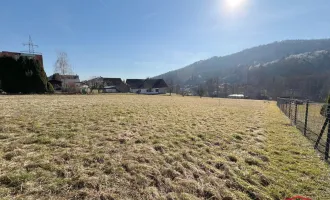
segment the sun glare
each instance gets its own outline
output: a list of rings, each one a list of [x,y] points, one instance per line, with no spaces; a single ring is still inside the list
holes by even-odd
[[[233,10],[237,9],[243,5],[246,1],[247,0],[225,0],[226,7],[229,9]]]

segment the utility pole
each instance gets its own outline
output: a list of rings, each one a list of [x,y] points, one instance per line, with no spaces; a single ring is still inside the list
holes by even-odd
[[[28,53],[33,54],[37,53],[34,51],[34,47],[38,47],[38,45],[35,45],[32,40],[31,36],[29,34],[29,39],[28,43],[23,43],[23,46],[28,46],[29,48]]]

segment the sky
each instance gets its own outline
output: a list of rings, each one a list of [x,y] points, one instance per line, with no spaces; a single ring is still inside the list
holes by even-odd
[[[30,0],[26,1],[1,1],[0,8],[1,27],[0,32],[0,51],[23,51],[29,48],[22,43],[27,42],[30,34],[34,43],[40,46],[35,51],[43,53],[45,70],[48,76],[53,73],[58,52],[66,52],[74,72],[80,76],[81,80],[85,80],[95,76],[127,78],[144,78],[154,76],[183,67],[197,61],[215,56],[224,56],[255,46],[288,39],[313,39],[330,37],[330,0],[325,0]]]

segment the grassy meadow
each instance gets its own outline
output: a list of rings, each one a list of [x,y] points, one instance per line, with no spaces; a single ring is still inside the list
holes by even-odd
[[[275,102],[172,96],[116,95],[86,95],[60,96],[32,95],[30,96],[0,96],[0,199],[179,199],[281,199],[295,195],[303,195],[316,199],[330,199],[330,169],[313,149],[312,145],[298,130],[291,126],[289,121],[276,106]]]

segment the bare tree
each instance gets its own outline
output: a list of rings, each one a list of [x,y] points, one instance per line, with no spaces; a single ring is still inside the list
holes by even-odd
[[[170,79],[169,84],[169,90],[170,96],[171,96],[174,89],[173,79]]]
[[[103,91],[104,86],[101,84],[99,84],[97,90],[98,88],[98,93],[101,93],[102,89]]]
[[[208,96],[213,97],[214,97],[215,94],[213,93],[216,91],[217,85],[217,79],[215,78],[211,78],[206,81],[206,85]]]
[[[180,92],[180,86],[181,85],[177,84],[175,86],[175,92],[176,94],[180,94],[181,90]]]
[[[90,86],[91,93],[93,93],[93,90],[98,90],[98,93],[100,93],[100,90],[103,89],[104,85],[104,84],[101,77],[93,76],[92,76],[88,82],[89,88]]]
[[[58,52],[57,57],[57,59],[54,66],[54,73],[59,73],[61,75],[73,75],[73,71],[71,65],[70,66],[68,56],[66,52]]]
[[[178,88],[179,88],[180,93],[182,96],[183,97],[187,95],[186,89],[183,87],[179,86]]]
[[[57,59],[54,66],[54,73],[57,73],[61,75],[73,75],[73,71],[71,65],[70,66],[68,56],[66,52],[58,52],[57,57]],[[62,86],[64,86],[66,91],[67,86],[68,87],[66,83],[65,82],[65,78],[63,78],[63,81]]]
[[[181,94],[183,97],[186,96],[186,92],[185,89],[181,89]]]
[[[203,85],[199,85],[196,92],[197,92],[198,96],[200,96],[201,99],[205,94],[205,87],[204,89]]]

